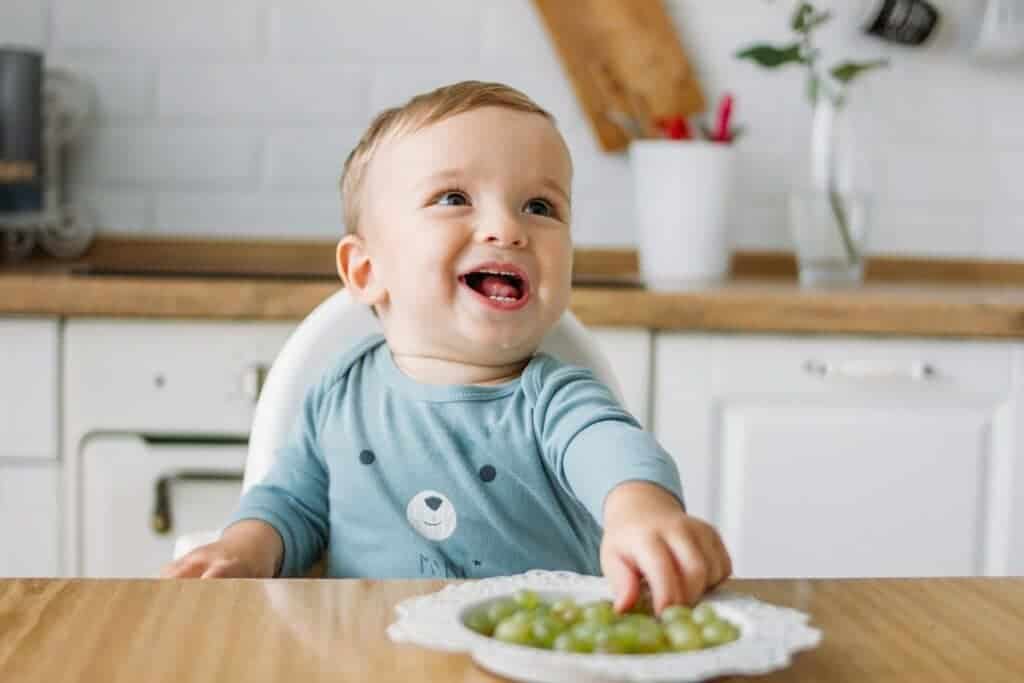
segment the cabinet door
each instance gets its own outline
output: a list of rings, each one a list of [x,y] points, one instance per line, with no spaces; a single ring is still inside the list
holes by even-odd
[[[190,442],[178,439],[162,442],[131,435],[108,434],[89,437],[85,442],[82,453],[82,575],[89,577],[155,577],[164,564],[171,562],[175,539],[181,535],[219,529],[238,504],[245,458],[245,444]]]
[[[609,361],[622,393],[625,406],[641,424],[646,426],[649,420],[650,365],[651,357],[651,334],[649,330],[633,328],[598,328],[589,328],[602,351]]]
[[[737,577],[978,575],[1006,573],[1011,554],[1012,478],[1016,416],[1013,348],[1009,344],[855,339],[690,337],[669,334],[656,341],[658,374],[656,432],[679,461],[693,512],[716,522],[733,556]]]
[[[58,450],[57,440],[58,324],[55,319],[5,318],[0,320],[0,381],[0,457],[38,457],[56,459]]]
[[[0,564],[0,577],[56,576],[59,572],[59,469],[55,462],[33,462],[22,460],[0,461]]]

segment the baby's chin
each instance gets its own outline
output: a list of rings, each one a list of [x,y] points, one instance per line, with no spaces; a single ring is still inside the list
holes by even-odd
[[[462,354],[473,359],[477,364],[506,364],[530,357],[539,346],[543,334],[531,333],[520,330],[511,332],[503,330],[484,330],[462,336],[464,343],[460,344]]]

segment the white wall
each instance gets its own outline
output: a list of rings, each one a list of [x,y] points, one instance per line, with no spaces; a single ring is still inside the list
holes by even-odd
[[[339,232],[339,201],[334,187],[343,158],[372,113],[427,88],[462,78],[501,80],[521,88],[558,116],[577,161],[575,237],[580,244],[616,245],[634,242],[626,159],[599,153],[533,6],[526,0],[73,0],[6,0],[0,4],[0,40],[45,46],[50,64],[68,66],[93,79],[100,94],[99,128],[77,154],[75,190],[100,210],[103,230],[227,236],[332,237]],[[866,126],[861,135],[876,157],[874,180],[880,198],[873,242],[876,252],[1024,259],[1024,200],[1017,191],[1024,165],[1024,67],[988,69],[969,63],[957,49],[952,22],[937,45],[922,51],[892,48],[859,36],[852,26],[835,26],[829,44],[861,56],[889,55],[895,63],[889,72],[866,79],[854,94]],[[732,58],[736,48],[760,38],[785,38],[789,2],[756,0],[668,0],[669,7],[711,100],[728,88],[738,95],[738,119],[750,128],[741,145],[741,188],[738,192],[733,243],[745,247],[787,248],[784,199],[787,170],[805,146],[807,107],[797,73],[768,73]],[[949,16],[965,12],[981,0],[938,0]]]

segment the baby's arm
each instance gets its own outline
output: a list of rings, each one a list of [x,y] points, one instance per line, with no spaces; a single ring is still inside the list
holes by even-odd
[[[560,482],[604,528],[601,549],[601,568],[613,585],[618,610],[629,609],[637,599],[641,577],[650,585],[656,610],[673,603],[693,603],[731,573],[731,561],[715,529],[705,522],[685,513],[678,473],[673,461],[649,432],[644,431],[630,414],[623,409],[608,389],[584,369],[562,366],[543,375],[537,401],[537,427]]]

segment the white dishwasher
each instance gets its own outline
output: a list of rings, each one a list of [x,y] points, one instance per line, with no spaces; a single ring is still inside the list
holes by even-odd
[[[253,408],[268,367],[294,327],[292,323],[74,319],[67,323],[63,353],[65,374],[63,449],[65,464],[64,575],[94,577],[153,577],[171,558],[175,538],[185,533],[220,528],[238,501]]]

